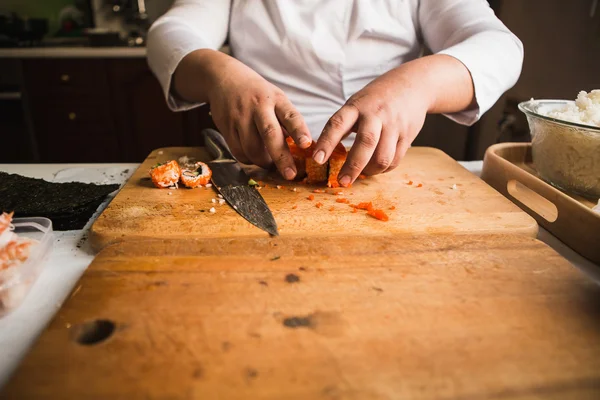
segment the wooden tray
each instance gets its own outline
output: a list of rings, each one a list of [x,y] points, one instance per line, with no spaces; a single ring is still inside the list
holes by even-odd
[[[324,236],[350,237],[393,234],[400,236],[423,234],[519,234],[535,237],[539,228],[535,220],[447,155],[437,149],[420,147],[410,149],[399,167],[392,172],[357,181],[351,189],[341,190],[344,194],[339,196],[328,193],[312,193],[317,187],[277,180],[275,172],[267,177],[269,187],[260,191],[269,205],[279,226],[281,235],[301,237]],[[151,239],[200,239],[254,237],[264,237],[268,235],[244,220],[228,205],[219,206],[210,201],[218,197],[214,189],[187,189],[171,190],[154,188],[147,176],[151,165],[186,155],[206,160],[207,155],[203,148],[159,148],[152,152],[92,226],[90,240],[96,251],[114,242]],[[354,204],[372,201],[376,207],[385,209],[391,219],[387,222],[381,222],[363,213],[353,213],[348,205],[335,202],[338,197],[345,197]],[[218,212],[212,214],[207,211],[214,206]],[[315,207],[317,202],[324,204],[321,209]],[[314,195],[314,201],[307,200],[308,195]],[[275,189],[276,184],[285,185],[280,189]]]
[[[600,215],[592,210],[596,203],[582,197],[566,193],[547,183],[539,177],[532,162],[531,147],[529,143],[505,143],[492,146],[486,151],[481,178],[536,219],[538,223],[578,253],[596,263],[600,264]]]
[[[111,245],[101,252],[1,394],[2,399],[365,399],[600,399],[600,288],[548,247],[535,239],[517,235],[399,237],[391,235],[341,241],[337,238],[250,238],[185,241],[163,240]]]

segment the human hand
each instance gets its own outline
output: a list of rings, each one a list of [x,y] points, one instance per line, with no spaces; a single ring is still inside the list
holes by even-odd
[[[254,164],[266,168],[274,163],[284,178],[290,180],[295,178],[297,171],[285,139],[286,134],[292,137],[297,145],[302,148],[308,148],[312,141],[311,137],[303,117],[291,103],[282,90],[267,81],[251,69],[240,62],[231,58],[217,68],[213,68],[212,84],[208,93],[213,121],[226,140],[234,156],[241,162]]]
[[[410,71],[400,67],[381,76],[350,97],[344,106],[329,119],[316,145],[313,157],[315,161],[322,164],[328,159],[338,143],[352,132],[356,132],[356,139],[340,172],[338,180],[341,185],[346,187],[355,181],[361,173],[373,175],[390,171],[396,168],[423,126],[426,115],[432,103],[430,93],[414,79]]]

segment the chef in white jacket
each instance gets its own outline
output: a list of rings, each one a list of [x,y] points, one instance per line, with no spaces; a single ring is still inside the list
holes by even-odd
[[[477,121],[520,76],[523,58],[523,45],[495,15],[485,0],[176,0],[172,8],[154,23],[148,34],[148,62],[163,88],[171,110],[186,110],[206,103],[210,104],[212,118],[239,161],[266,167],[274,163],[285,179],[293,179],[297,172],[284,140],[287,134],[301,147],[306,148],[316,139],[312,158],[324,164],[340,140],[351,146],[348,158],[338,178],[343,187],[349,185],[362,173],[371,175],[386,172],[396,167],[421,129],[427,113],[441,113],[461,124],[470,125]],[[233,56],[218,52],[228,36]],[[434,54],[422,57],[424,46]]]

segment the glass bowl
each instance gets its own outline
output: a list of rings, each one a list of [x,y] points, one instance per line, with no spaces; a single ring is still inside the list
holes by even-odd
[[[519,104],[519,109],[526,115],[532,137],[532,156],[535,167],[540,177],[552,185],[564,191],[597,200],[600,196],[600,127],[585,125],[554,118],[545,115],[550,111],[562,108],[575,102],[560,100],[531,100]]]
[[[28,218],[17,218],[13,219],[14,232],[20,237],[36,240],[36,242],[31,248],[30,254],[27,260],[23,263],[17,266],[11,267],[0,271],[0,318],[8,314],[20,305],[27,295],[40,274],[51,252],[54,238],[51,220],[41,217],[30,217]]]

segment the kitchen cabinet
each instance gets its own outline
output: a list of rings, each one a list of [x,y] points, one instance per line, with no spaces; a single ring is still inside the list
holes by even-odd
[[[23,72],[25,88],[31,110],[34,130],[41,162],[116,162],[121,160],[121,146],[112,115],[110,96],[106,72],[106,60],[69,60],[35,59],[23,61]]]
[[[15,162],[36,162],[35,146],[32,131],[28,123],[26,103],[21,88],[21,64],[19,60],[10,60],[0,63],[0,162],[8,163]]]
[[[132,60],[112,60],[108,62],[107,71],[110,83],[111,99],[114,112],[114,120],[119,131],[123,149],[123,158],[133,161],[143,160],[150,151],[158,147],[179,146],[185,144],[184,119],[182,113],[174,113],[169,110],[163,98],[160,87],[145,62],[134,59]]]
[[[77,59],[73,58],[35,58],[22,60],[23,82],[31,113],[31,117],[40,162],[138,162],[143,160],[150,151],[158,147],[175,146],[189,146],[203,144],[198,132],[205,127],[214,126],[205,106],[186,112],[175,113],[169,110],[165,102],[159,85],[143,58],[118,59],[104,58]]]

